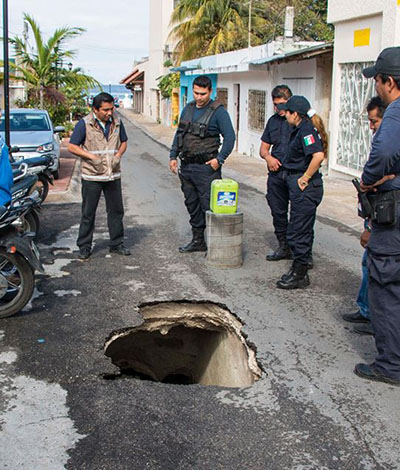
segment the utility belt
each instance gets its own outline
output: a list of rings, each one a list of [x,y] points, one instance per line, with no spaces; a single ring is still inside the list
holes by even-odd
[[[201,152],[197,153],[191,154],[186,154],[182,153],[178,155],[180,159],[183,164],[203,164],[217,157],[218,153],[219,152],[210,153]]]
[[[279,171],[286,172],[287,175],[304,175],[304,174],[306,170],[300,171],[301,170],[290,169],[286,169],[281,167]],[[314,180],[322,177],[321,173],[317,171],[312,177],[310,180]]]
[[[392,190],[390,191],[386,191],[374,193],[367,193],[359,191],[358,196],[359,203],[358,208],[358,215],[364,219],[369,218],[375,224],[386,226],[390,226],[396,224],[398,219],[398,203],[400,200],[400,190]]]

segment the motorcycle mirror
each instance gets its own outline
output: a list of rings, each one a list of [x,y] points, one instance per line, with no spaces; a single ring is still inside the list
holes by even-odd
[[[17,146],[13,146],[10,148],[10,152],[12,153],[16,153],[20,151],[20,148]]]
[[[65,132],[65,127],[63,126],[57,126],[54,128],[54,132],[56,133]]]

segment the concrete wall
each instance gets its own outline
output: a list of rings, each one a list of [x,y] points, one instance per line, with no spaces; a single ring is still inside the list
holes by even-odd
[[[332,82],[332,110],[330,120],[330,132],[331,136],[330,153],[330,169],[353,175],[359,175],[359,171],[341,166],[337,161],[337,154],[336,150],[338,141],[339,121],[339,113],[341,98],[340,78],[342,64],[369,62],[373,62],[383,48],[400,44],[400,2],[396,0],[328,0],[328,21],[335,25],[335,40]]]

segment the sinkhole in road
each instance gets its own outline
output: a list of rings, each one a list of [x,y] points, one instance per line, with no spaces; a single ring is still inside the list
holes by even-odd
[[[188,301],[166,302],[144,304],[138,307],[144,322],[139,326],[113,332],[106,341],[104,348],[105,355],[111,358],[113,364],[120,368],[122,376],[132,376],[158,382],[178,384],[199,384],[207,386],[242,387],[250,386],[261,377],[262,371],[257,361],[255,347],[248,343],[242,332],[243,325],[226,307],[210,302],[194,302]]]

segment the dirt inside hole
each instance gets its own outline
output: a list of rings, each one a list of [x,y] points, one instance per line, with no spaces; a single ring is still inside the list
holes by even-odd
[[[209,302],[200,303],[182,302],[164,302],[140,307],[140,311],[144,321],[140,326],[113,333],[105,343],[105,353],[120,370],[121,374],[165,383],[214,385],[228,387],[243,387],[250,386],[261,377],[262,372],[257,363],[255,351],[247,342],[241,331],[243,324],[225,308]]]

